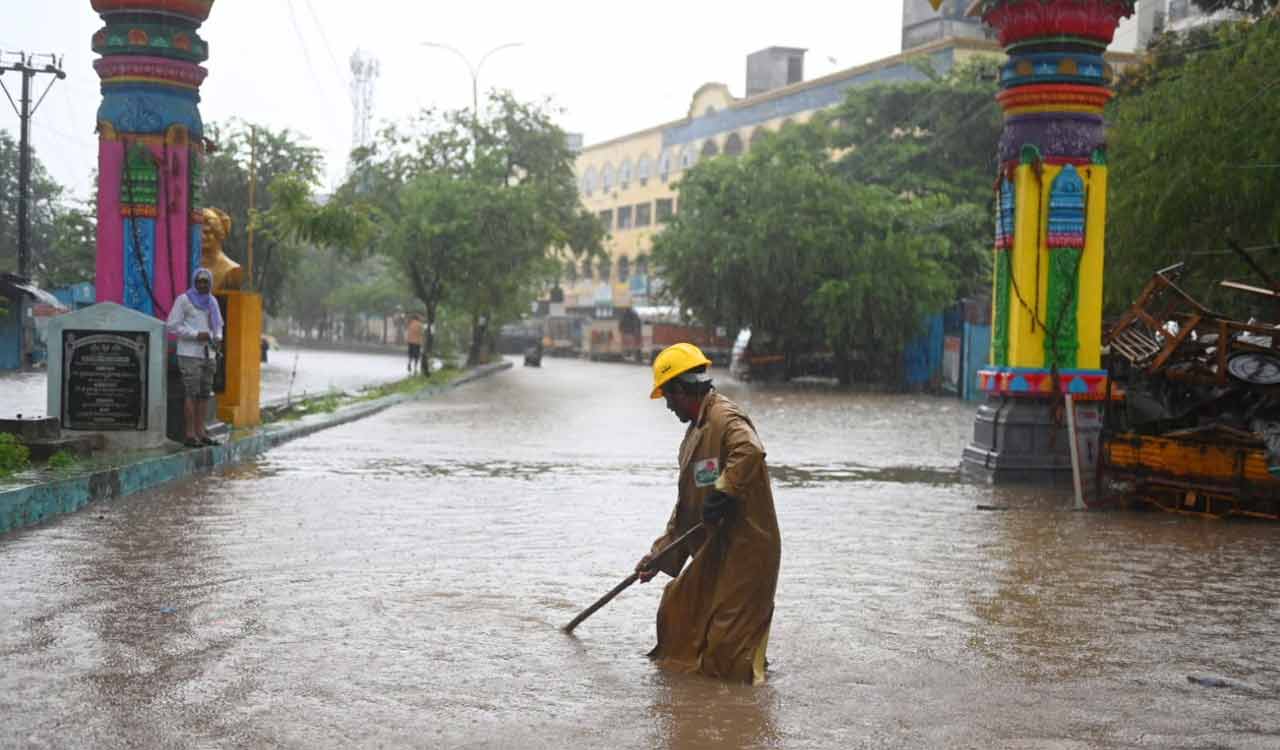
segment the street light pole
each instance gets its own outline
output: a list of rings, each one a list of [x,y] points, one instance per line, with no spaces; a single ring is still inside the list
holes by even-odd
[[[422,43],[423,46],[445,50],[452,53],[461,59],[467,67],[471,78],[473,99],[473,120],[478,122],[478,84],[479,74],[485,62],[494,54],[505,49],[523,46],[523,42],[513,42],[497,46],[487,52],[480,58],[479,62],[473,65],[466,55],[454,47],[446,44],[427,41]]]

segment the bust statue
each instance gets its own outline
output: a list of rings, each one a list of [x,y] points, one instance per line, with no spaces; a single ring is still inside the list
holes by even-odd
[[[204,208],[202,212],[203,220],[201,232],[202,244],[201,265],[211,271],[213,276],[213,292],[239,290],[243,284],[243,272],[241,266],[226,255],[223,251],[223,244],[229,234],[231,227],[231,218],[226,212],[216,208]]]

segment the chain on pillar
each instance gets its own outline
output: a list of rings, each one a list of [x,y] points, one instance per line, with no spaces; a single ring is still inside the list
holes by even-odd
[[[1009,56],[1000,73],[999,101],[1006,121],[999,146],[1000,172],[995,182],[996,229],[991,366],[980,374],[980,383],[989,394],[1031,395],[1062,390],[1083,396],[1100,396],[1105,386],[1105,373],[1099,370],[1107,179],[1104,107],[1111,96],[1112,69],[1103,56],[1121,19],[1133,14],[1134,0],[980,0],[972,7],[995,32]]]

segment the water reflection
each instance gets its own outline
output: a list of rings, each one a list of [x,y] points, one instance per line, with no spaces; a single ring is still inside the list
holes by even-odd
[[[651,747],[669,750],[694,750],[732,748],[781,748],[781,738],[776,725],[775,712],[778,696],[769,685],[757,687],[722,683],[698,676],[657,672],[650,682],[651,698],[649,716],[656,726]]]
[[[660,585],[633,586],[566,639],[558,628],[622,579],[664,525],[674,499],[675,453],[683,428],[648,396],[647,369],[549,360],[539,372],[520,370],[277,447],[253,464],[76,514],[0,540],[0,700],[10,727],[0,743],[67,747],[152,746],[701,748],[705,747],[870,748],[1275,747],[1280,730],[1277,711],[1280,527],[1138,514],[1073,512],[1070,491],[969,485],[954,470],[972,427],[972,409],[944,399],[741,388],[768,448],[784,545],[766,686],[751,688],[661,672],[642,656],[652,645]],[[1187,675],[1217,676],[1243,688],[1188,683]]]

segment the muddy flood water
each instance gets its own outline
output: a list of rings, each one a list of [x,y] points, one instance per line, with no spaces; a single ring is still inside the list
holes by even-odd
[[[236,469],[88,509],[0,539],[0,747],[154,747],[693,748],[1280,748],[1280,527],[1142,513],[1076,513],[1064,492],[986,487],[965,482],[956,470],[975,410],[953,399],[724,385],[752,414],[768,451],[784,547],[766,685],[754,688],[662,673],[646,660],[662,580],[631,588],[567,637],[560,627],[625,576],[665,523],[674,499],[675,456],[683,428],[648,392],[647,368],[547,359],[541,369],[522,368],[288,444]]]

